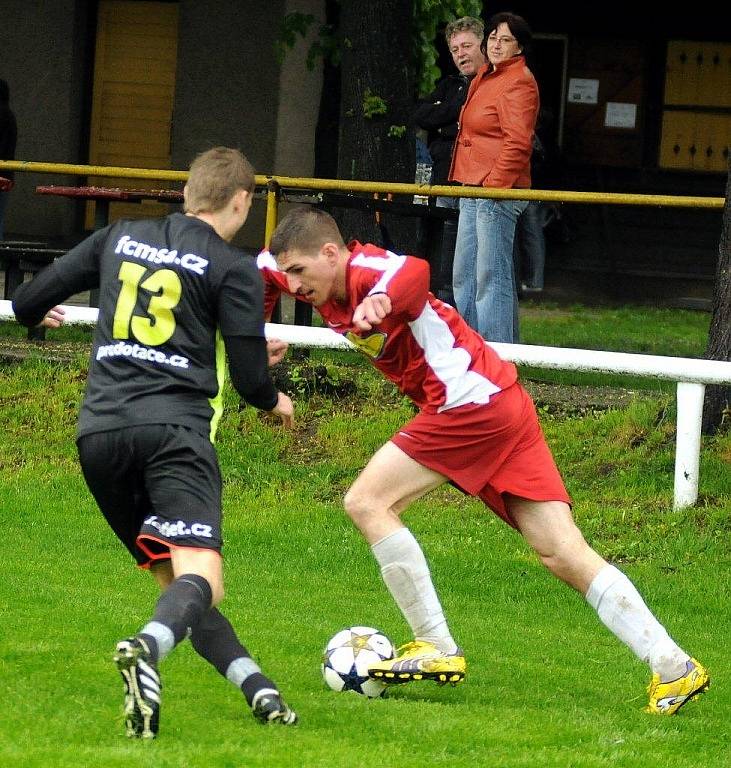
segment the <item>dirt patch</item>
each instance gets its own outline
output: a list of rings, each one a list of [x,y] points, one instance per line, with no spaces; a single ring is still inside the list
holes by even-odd
[[[637,393],[631,390],[610,387],[554,384],[534,381],[522,381],[533,399],[538,410],[553,415],[567,417],[588,415],[628,407]],[[278,388],[295,398],[307,398],[319,395],[335,400],[345,400],[357,393],[357,386],[354,381],[347,379],[333,379],[325,365],[310,365],[306,363],[285,361],[273,369],[273,378]]]
[[[568,416],[581,416],[613,410],[626,408],[636,396],[636,391],[619,388],[576,385],[562,385],[531,381],[522,381],[533,399],[538,410],[554,415]]]
[[[0,342],[0,363],[18,363],[30,358],[40,359],[54,363],[69,364],[81,358],[88,357],[90,348],[88,343],[74,342],[57,342],[52,340],[32,341],[25,339],[2,338]]]

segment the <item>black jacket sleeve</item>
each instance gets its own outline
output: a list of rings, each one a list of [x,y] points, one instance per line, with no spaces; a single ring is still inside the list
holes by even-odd
[[[13,297],[13,310],[19,323],[29,326],[36,325],[41,321],[47,311],[76,293],[97,287],[99,283],[99,256],[103,249],[110,226],[95,232],[35,276],[30,282],[20,285],[16,290]]]
[[[67,287],[54,262],[41,271],[30,281],[20,285],[13,295],[12,304],[16,319],[22,324],[29,327],[35,326],[42,321],[47,311],[69,297],[74,292]]]
[[[272,410],[278,402],[278,392],[269,374],[266,341],[262,336],[223,336],[229,362],[229,370],[233,386],[245,401],[251,405],[262,410]]]
[[[466,96],[466,88],[464,82],[456,77],[449,77],[441,81],[433,92],[418,103],[412,116],[413,123],[428,131],[437,131],[446,136],[447,132],[451,131],[451,135],[456,136],[456,128],[462,105]]]

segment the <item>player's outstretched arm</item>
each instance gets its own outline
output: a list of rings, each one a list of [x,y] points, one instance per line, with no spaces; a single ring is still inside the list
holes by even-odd
[[[391,300],[387,294],[383,293],[378,293],[372,295],[366,296],[363,300],[356,308],[353,315],[353,323],[359,330],[370,330],[374,325],[378,325],[392,310],[392,305]]]
[[[232,384],[243,399],[252,406],[271,413],[279,417],[285,427],[292,427],[294,422],[292,401],[288,396],[278,391],[269,373],[267,343],[264,337],[223,336],[229,360],[229,369]]]

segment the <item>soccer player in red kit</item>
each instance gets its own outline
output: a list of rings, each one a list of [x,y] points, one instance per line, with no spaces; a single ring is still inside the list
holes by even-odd
[[[585,596],[605,625],[652,668],[648,712],[671,714],[709,687],[707,670],[679,647],[650,611],[627,577],[590,548],[572,519],[570,500],[541,430],[532,400],[518,381],[515,365],[502,359],[452,308],[429,293],[429,265],[420,259],[353,242],[347,247],[332,216],[315,208],[297,208],[281,221],[257,261],[267,288],[266,312],[270,312],[281,291],[313,304],[331,329],[347,338],[419,408],[419,413],[376,452],[345,495],[344,509],[370,545],[386,585],[413,632],[414,640],[401,647],[395,659],[372,665],[368,675],[391,685],[423,679],[456,684],[465,677],[466,661],[449,628],[420,545],[399,517],[411,502],[448,481],[482,501],[522,535],[552,573]]]

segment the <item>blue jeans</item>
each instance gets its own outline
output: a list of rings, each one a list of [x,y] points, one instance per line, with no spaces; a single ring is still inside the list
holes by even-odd
[[[456,307],[467,323],[487,340],[500,342],[517,343],[519,339],[518,322],[518,302],[513,262],[513,245],[517,219],[527,206],[527,201],[461,198],[454,263],[453,284]]]
[[[453,219],[446,219],[443,223],[442,234],[441,255],[438,278],[438,288],[436,294],[439,299],[453,306],[455,302],[452,287],[453,265],[457,228],[457,221]],[[442,196],[436,196],[436,207],[459,210],[459,198]]]
[[[515,259],[516,279],[532,289],[543,289],[546,251],[544,228],[547,222],[549,209],[546,203],[534,200],[529,202],[527,207],[517,222],[514,246]]]

